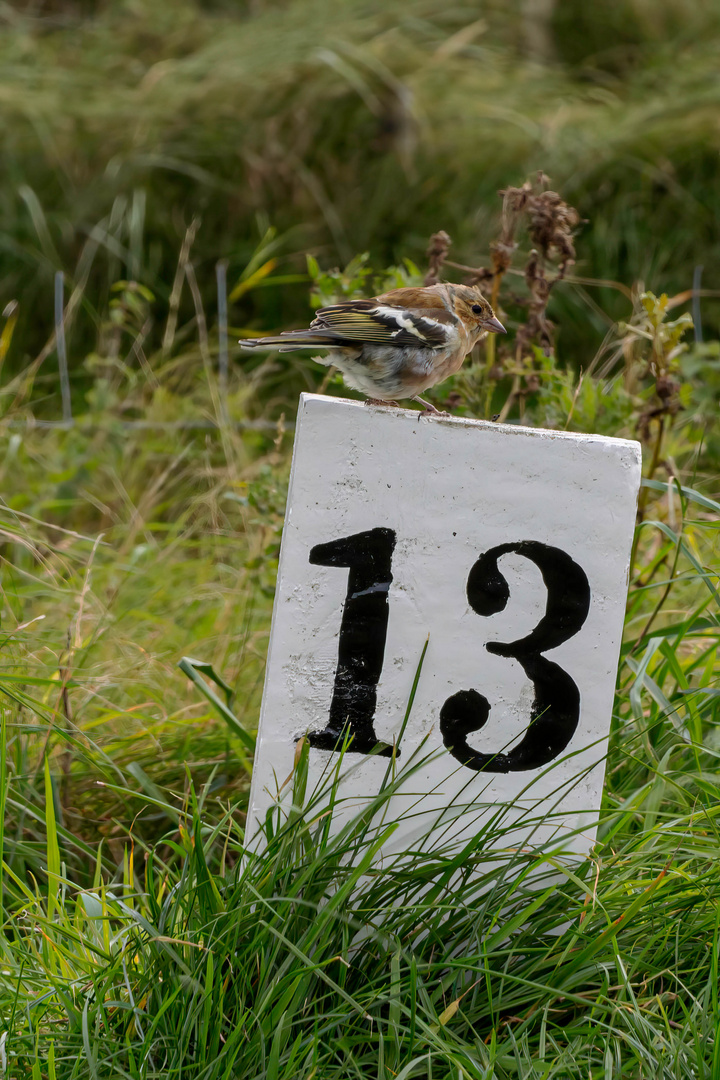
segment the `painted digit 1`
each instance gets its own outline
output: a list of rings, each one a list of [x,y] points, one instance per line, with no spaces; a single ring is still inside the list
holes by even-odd
[[[391,564],[397,534],[389,528],[376,528],[312,547],[309,558],[310,564],[349,568],[348,584],[339,633],[338,656],[328,723],[323,730],[307,734],[311,747],[338,752],[345,746],[346,751],[367,754],[374,752],[382,756],[401,753],[391,745],[378,742],[374,729],[374,719],[377,697],[377,686],[382,671],[389,613],[388,593],[392,579]]]
[[[440,727],[445,746],[460,763],[475,771],[506,773],[540,768],[558,756],[567,747],[578,725],[580,713],[580,695],[574,680],[557,664],[541,654],[563,643],[579,631],[588,615],[591,595],[588,580],[582,568],[560,549],[535,541],[498,545],[481,555],[471,569],[467,584],[467,600],[478,615],[489,617],[503,610],[509,598],[508,584],[498,567],[498,560],[503,554],[516,553],[534,562],[540,570],[547,589],[547,606],[543,618],[526,637],[509,643],[489,642],[485,647],[491,654],[517,659],[534,686],[535,694],[529,725],[522,740],[506,753],[481,753],[468,745],[467,736],[481,729],[487,722],[490,711],[488,700],[475,690],[462,690],[447,699],[440,712]]]

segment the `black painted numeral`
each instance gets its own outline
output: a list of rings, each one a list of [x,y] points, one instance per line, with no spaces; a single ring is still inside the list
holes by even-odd
[[[391,563],[396,540],[396,532],[387,528],[376,528],[312,547],[309,558],[310,564],[349,568],[348,585],[339,632],[338,657],[328,723],[323,730],[309,733],[308,740],[312,747],[325,750],[340,750],[346,742],[348,751],[366,754],[374,752],[386,757],[394,753],[391,745],[378,742],[374,729],[374,719],[377,697],[377,685],[382,671],[389,613],[388,593],[392,580]]]
[[[541,768],[564,751],[576,730],[580,714],[580,696],[575,681],[559,666],[541,654],[558,646],[579,632],[588,614],[591,594],[588,580],[582,568],[560,549],[535,541],[524,541],[496,546],[480,556],[470,571],[467,584],[467,600],[478,615],[489,617],[505,609],[509,596],[508,583],[498,568],[498,560],[503,554],[516,553],[532,561],[540,570],[547,589],[547,605],[543,618],[526,637],[509,643],[491,642],[485,646],[491,654],[517,659],[534,686],[535,694],[529,726],[520,742],[506,753],[481,753],[468,745],[467,736],[481,729],[487,722],[490,711],[488,700],[474,689],[460,691],[449,698],[440,710],[441,732],[445,746],[458,761],[472,770],[503,773]]]
[[[486,726],[490,712],[488,700],[475,689],[461,690],[447,699],[440,712],[440,727],[445,747],[460,763],[473,770],[504,773],[536,769],[546,765],[565,750],[577,729],[580,713],[580,695],[576,684],[567,672],[543,655],[578,633],[587,618],[591,596],[588,580],[582,568],[562,550],[533,540],[496,546],[480,556],[470,571],[467,583],[467,598],[475,613],[488,618],[506,609],[510,589],[497,564],[502,556],[513,552],[530,560],[540,569],[548,593],[545,615],[526,637],[509,643],[490,642],[485,646],[489,653],[517,660],[533,684],[535,693],[528,728],[520,741],[507,752],[482,753],[468,745],[468,736]],[[308,733],[309,744],[316,749],[339,751],[344,745],[349,752],[390,756],[393,746],[378,742],[374,727],[378,683],[382,672],[389,614],[388,598],[396,536],[392,529],[377,528],[313,547],[309,558],[310,564],[348,568],[348,584],[339,633],[338,658],[328,722],[324,730]]]

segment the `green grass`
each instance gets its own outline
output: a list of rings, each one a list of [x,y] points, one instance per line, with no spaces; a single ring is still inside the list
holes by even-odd
[[[3,987],[8,1075],[62,1077],[430,1077],[711,1078],[717,1074],[720,868],[717,821],[717,574],[698,573],[693,554],[717,527],[687,515],[682,524],[688,546],[665,530],[653,557],[669,563],[680,544],[673,588],[700,587],[697,605],[647,638],[632,629],[649,596],[647,586],[636,585],[631,596],[600,836],[592,857],[577,867],[544,850],[490,853],[504,842],[502,811],[486,822],[464,852],[435,847],[394,863],[373,857],[394,826],[386,804],[419,764],[408,761],[364,812],[333,835],[321,791],[306,791],[307,746],[296,761],[291,817],[275,821],[262,856],[247,855],[235,805],[217,811],[212,779],[197,791],[191,781],[179,806],[161,792],[138,797],[150,812],[165,810],[165,834],[151,847],[131,828],[111,876],[99,851],[83,888],[65,868],[66,839],[57,824],[52,770],[44,759],[45,810],[33,824],[43,876],[17,873],[17,851],[6,852]],[[29,736],[11,727],[10,744]],[[10,776],[11,815],[18,778]]]
[[[184,653],[194,653],[232,677],[240,723],[254,725],[261,688],[268,621],[284,500],[284,469],[257,456],[243,468],[242,438],[227,433],[231,462],[213,435],[182,431],[141,431],[134,436],[108,422],[107,428],[11,434],[8,441],[13,453],[4,475],[5,504],[0,511],[3,547],[4,628],[0,684],[18,702],[18,726],[8,744],[8,761],[17,780],[16,796],[35,809],[43,807],[42,769],[38,772],[38,751],[59,752],[64,824],[72,837],[114,840],[116,818],[133,818],[143,804],[127,803],[127,787],[142,787],[123,767],[131,762],[183,796],[183,761],[191,762],[198,778],[216,771],[216,798],[235,796],[247,786],[241,744],[228,730],[209,721],[214,712],[175,666]],[[6,854],[23,865],[23,830],[6,833]],[[22,710],[26,693],[41,705],[40,720]],[[162,814],[140,828],[164,829]],[[72,866],[84,858],[76,849]]]
[[[328,265],[344,264],[356,251],[370,250],[377,264],[422,256],[430,233],[444,227],[455,239],[460,262],[476,263],[494,230],[496,192],[542,167],[587,220],[581,266],[584,277],[644,282],[657,292],[690,288],[696,265],[705,265],[705,285],[716,290],[718,195],[717,64],[720,4],[673,0],[615,0],[610,13],[577,0],[560,0],[550,32],[551,55],[538,63],[519,1],[478,6],[466,0],[441,8],[427,0],[296,0],[280,4],[137,3],[98,5],[92,19],[60,4],[61,15],[3,9],[0,42],[0,98],[3,104],[3,153],[0,170],[0,305],[20,299],[18,330],[7,362],[15,372],[40,351],[52,330],[52,274],[62,268],[70,283],[91,279],[68,344],[73,368],[97,345],[110,286],[121,277],[142,281],[165,304],[171,288],[178,245],[193,218],[203,219],[193,255],[207,308],[214,323],[213,266],[225,257],[234,283],[256,243],[256,217],[276,225],[287,240],[281,250],[283,275],[303,273],[305,250],[312,247]],[[232,307],[231,323],[275,328],[306,316],[306,292],[298,288],[258,290]],[[562,355],[580,367],[592,356],[586,314],[571,293],[557,300],[564,327]],[[717,301],[706,300],[703,317],[715,330],[720,324]],[[600,302],[619,318],[623,307],[609,291]],[[605,331],[600,317],[591,320],[597,340]]]
[[[2,468],[3,648],[3,933],[0,943],[1,1066],[6,1076],[62,1078],[133,1077],[383,1078],[713,1078],[717,1075],[720,864],[718,857],[718,506],[700,382],[690,373],[684,383],[685,411],[662,419],[663,451],[684,482],[680,488],[655,461],[656,425],[648,433],[642,524],[638,530],[598,846],[579,868],[543,849],[494,858],[487,849],[504,845],[502,811],[484,825],[464,855],[435,847],[394,866],[372,860],[389,820],[384,811],[395,784],[412,782],[412,762],[381,792],[371,810],[332,836],[316,793],[304,791],[304,757],[296,763],[294,813],[259,858],[246,854],[243,829],[249,777],[248,740],[256,725],[287,472],[289,441],[281,432],[224,423],[206,429],[129,427],[123,417],[142,399],[168,422],[188,415],[188,403],[211,418],[217,395],[212,370],[192,375],[193,332],[180,328],[184,343],[154,389],[96,378],[96,405],[72,428],[36,428],[22,392],[6,418]],[[574,377],[543,360],[540,389],[521,399],[527,420],[590,428],[631,434],[652,399],[653,382],[638,380],[643,354],[626,350],[625,376],[608,383]],[[289,407],[276,393],[271,361],[249,386],[242,371],[231,372],[230,419]],[[207,663],[226,681],[233,718],[227,722],[222,684],[211,701],[176,663],[187,655]],[[507,376],[494,385],[481,362],[463,373],[466,403],[509,393]],[[671,346],[664,313],[648,299],[631,324]],[[703,355],[693,349],[686,356],[693,372]]]
[[[0,83],[5,122],[0,203],[0,304],[20,300],[0,318],[1,771],[0,1077],[64,1080],[105,1077],[502,1080],[715,1080],[720,1073],[718,771],[720,700],[718,348],[711,299],[702,302],[706,342],[692,341],[681,306],[622,286],[596,288],[576,279],[590,275],[688,288],[696,262],[713,263],[716,207],[716,5],[627,3],[601,22],[569,3],[557,6],[553,59],[529,62],[513,9],[488,6],[485,26],[462,35],[477,7],[313,3],[249,7],[97,6],[92,18],[58,6],[55,15],[1,10]],[[306,247],[314,246],[325,268],[366,247],[376,268],[423,254],[430,230],[444,226],[456,237],[451,256],[476,265],[498,227],[496,190],[541,165],[591,220],[580,238],[577,274],[551,294],[564,366],[535,343],[516,352],[525,271],[516,264],[503,281],[502,312],[513,332],[508,349],[479,353],[434,397],[462,414],[643,439],[645,468],[598,843],[587,861],[573,868],[547,849],[488,855],[504,841],[503,811],[483,825],[468,852],[428,849],[395,866],[373,859],[395,784],[412,783],[412,762],[387,784],[369,812],[333,833],[298,758],[291,821],[277,824],[262,857],[247,853],[244,824],[288,474],[291,426],[298,390],[319,388],[326,371],[293,356],[233,359],[226,393],[217,377],[220,337],[214,265],[227,256],[231,331],[277,327],[308,316]],[[52,322],[53,273],[64,270],[74,425],[62,426]],[[308,266],[322,295],[372,287],[358,261],[342,276]],[[381,268],[380,281],[417,271]]]

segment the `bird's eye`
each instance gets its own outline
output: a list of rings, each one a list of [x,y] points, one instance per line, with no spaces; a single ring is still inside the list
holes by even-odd
[[[478,304],[474,304],[471,309],[473,313],[478,314],[482,314],[482,307]]]

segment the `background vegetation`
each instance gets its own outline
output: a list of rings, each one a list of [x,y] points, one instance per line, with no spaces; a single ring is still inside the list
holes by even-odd
[[[2,923],[0,973],[0,1077],[55,1077],[480,1078],[713,1078],[720,1072],[718,788],[718,500],[720,353],[717,297],[720,6],[715,2],[501,4],[299,0],[269,3],[57,3],[0,5],[0,428],[0,557],[2,561]],[[474,855],[436,852],[402,870],[368,873],[379,827],[361,818],[332,841],[297,768],[296,798],[307,805],[258,862],[242,861],[244,815],[282,522],[294,406],[300,389],[345,390],[303,357],[239,355],[233,338],[299,323],[320,300],[425,278],[429,235],[445,228],[454,239],[439,270],[454,278],[492,267],[512,224],[512,263],[487,283],[512,331],[503,349],[480,351],[434,398],[457,413],[642,439],[645,463],[600,840],[592,860],[572,869],[540,852],[477,868]],[[578,210],[577,258],[557,283],[564,204],[541,202],[548,185]],[[529,208],[497,197],[527,178],[552,227],[543,235]],[[57,364],[66,339],[70,397],[63,403]],[[476,843],[501,843],[501,816]],[[62,272],[62,322],[53,311]]]
[[[260,0],[198,4],[187,0],[68,3],[29,0],[0,9],[0,88],[3,152],[0,162],[0,275],[5,299],[21,299],[17,333],[7,361],[16,370],[39,352],[52,327],[52,273],[63,268],[70,281],[88,283],[71,333],[70,364],[79,368],[97,340],[112,283],[122,277],[144,282],[163,304],[169,298],[179,246],[192,219],[202,218],[194,249],[198,280],[211,313],[214,263],[227,257],[233,282],[257,243],[257,215],[283,235],[283,270],[304,272],[304,260],[290,255],[313,249],[327,265],[341,265],[367,249],[375,266],[421,257],[430,234],[443,227],[457,241],[459,261],[475,264],[494,234],[496,191],[542,168],[585,219],[580,268],[585,276],[645,284],[674,294],[691,285],[695,266],[717,266],[720,209],[717,185],[720,7],[715,0],[615,0],[609,5],[586,5],[581,0],[431,3],[427,0]],[[281,325],[306,316],[306,290],[301,285],[252,293],[233,306],[231,322]],[[577,364],[588,358],[588,317],[576,292],[563,293],[563,349]],[[621,318],[624,306],[610,293],[598,293],[600,307]],[[720,309],[707,301],[703,317],[717,328]],[[605,327],[597,312],[589,321],[601,337]]]

